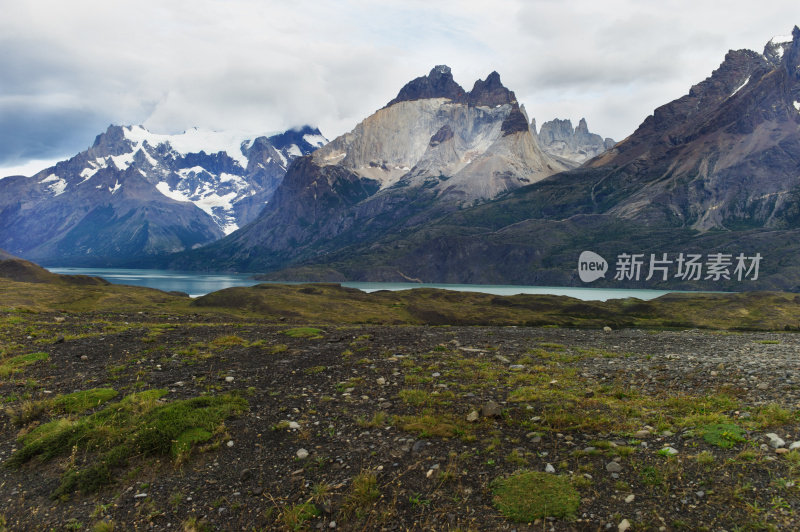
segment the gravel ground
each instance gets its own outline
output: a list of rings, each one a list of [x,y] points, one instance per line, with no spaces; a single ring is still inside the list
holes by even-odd
[[[318,336],[296,337],[286,334],[289,326],[249,322],[225,323],[197,316],[89,315],[6,316],[2,339],[7,355],[43,351],[50,357],[0,380],[0,394],[7,412],[0,415],[0,462],[19,451],[18,436],[49,420],[48,414],[20,428],[9,417],[25,403],[96,387],[112,387],[122,395],[144,389],[165,388],[167,401],[237,391],[248,400],[249,412],[228,420],[212,447],[177,466],[167,457],[138,457],[116,472],[116,481],[95,493],[76,493],[60,500],[50,498],[66,468],[92,460],[92,451],[82,450],[44,462],[35,459],[19,468],[0,467],[0,514],[9,530],[85,530],[113,524],[113,530],[267,530],[279,529],[410,530],[622,530],[629,523],[635,530],[799,528],[798,455],[786,448],[800,437],[800,425],[794,412],[800,402],[798,363],[800,335],[788,333],[723,333],[711,331],[584,330],[551,328],[363,326],[322,328]],[[639,397],[730,395],[737,404],[723,415],[746,428],[743,440],[727,450],[710,444],[685,427],[640,411],[642,422],[632,429],[621,416],[618,428],[548,426],[548,411],[540,402],[513,400],[514,390],[531,378],[559,374],[543,386],[558,387],[567,374],[592,398],[615,392],[624,403],[626,390]],[[493,482],[518,470],[551,471],[572,480],[581,497],[579,509],[570,517],[515,523],[505,518],[493,504]],[[408,418],[435,415],[466,428],[443,436],[409,427]],[[746,424],[770,404],[789,411],[780,424],[755,428]],[[373,493],[358,495],[357,487],[366,478],[374,479]],[[784,439],[783,446],[769,445],[768,431]],[[671,459],[659,451],[668,447],[678,451]]]

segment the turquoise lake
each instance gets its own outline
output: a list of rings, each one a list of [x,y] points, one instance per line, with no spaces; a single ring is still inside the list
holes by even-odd
[[[180,272],[164,270],[103,268],[49,267],[50,272],[61,274],[94,276],[103,278],[112,283],[149,287],[165,291],[177,291],[186,293],[193,297],[198,297],[214,291],[237,286],[251,286],[263,282],[254,279],[247,274]],[[342,286],[355,288],[368,292],[380,290],[403,290],[424,287],[461,291],[488,293],[497,295],[538,294],[563,295],[583,300],[592,300],[603,301],[611,299],[634,297],[644,300],[652,299],[670,292],[661,290],[614,289],[574,287],[552,287],[505,285],[436,284],[345,282]]]

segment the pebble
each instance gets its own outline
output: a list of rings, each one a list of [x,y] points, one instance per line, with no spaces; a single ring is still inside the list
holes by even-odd
[[[603,329],[603,331],[607,333],[612,332],[612,328],[609,326],[604,326]]]
[[[148,496],[148,494],[146,493],[138,493],[134,495],[134,498],[137,499],[144,498]]]
[[[232,448],[234,446],[234,442],[233,440],[229,440],[227,443],[227,447]]]
[[[331,521],[328,526],[330,529],[334,529],[338,526],[337,525],[336,521]]]
[[[634,435],[635,438],[640,439],[648,437],[651,434],[649,430],[644,429],[636,432]]]
[[[662,448],[659,452],[660,454],[664,454],[668,456],[672,456],[676,455],[680,452],[674,448],[670,446],[669,446]]]
[[[764,436],[769,439],[769,445],[775,449],[780,448],[785,446],[785,441],[776,434],[774,433],[768,433]]]
[[[303,459],[307,458],[309,456],[309,452],[306,449],[302,448],[298,450],[297,450],[296,454],[297,458],[302,460]]]
[[[635,496],[634,494],[630,494],[625,498],[625,502],[628,503],[634,502]]]
[[[622,467],[618,462],[614,461],[610,462],[606,465],[606,470],[611,473],[617,473],[621,471],[622,471]]]
[[[555,469],[553,465],[549,463],[547,463],[545,468],[545,472],[548,473],[555,473],[556,470]]]
[[[292,429],[297,430],[301,428],[301,426],[298,422],[294,421],[290,421],[288,425],[289,429]]]
[[[490,401],[484,405],[481,410],[481,415],[484,417],[500,417],[502,410],[500,405],[494,401]]]
[[[386,384],[386,379],[383,377],[379,377],[376,381],[378,385],[380,385],[382,386]]]
[[[800,441],[796,441],[789,445],[789,450],[794,450],[800,448]]]
[[[466,417],[466,421],[471,422],[477,422],[479,418],[479,414],[476,410],[472,410]]]
[[[631,525],[628,519],[624,519],[619,523],[618,528],[618,532],[624,532],[630,529]]]
[[[89,357],[87,355],[83,355],[79,358],[83,361],[85,361],[89,360]]]
[[[230,376],[226,376],[225,379],[226,382],[230,383],[234,381],[234,377]]]

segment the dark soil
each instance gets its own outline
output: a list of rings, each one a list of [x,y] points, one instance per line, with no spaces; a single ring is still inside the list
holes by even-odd
[[[139,458],[117,472],[117,481],[95,493],[76,493],[65,499],[50,498],[70,460],[90,460],[92,451],[78,450],[78,456],[0,468],[0,514],[8,530],[84,530],[113,525],[113,530],[254,530],[293,529],[392,530],[614,530],[626,519],[638,530],[798,529],[800,466],[799,454],[770,447],[764,433],[775,432],[789,445],[800,438],[800,425],[794,412],[800,398],[799,336],[789,333],[722,334],[696,331],[590,330],[512,327],[322,326],[318,337],[294,337],[284,333],[292,326],[245,321],[229,323],[198,316],[3,313],[1,342],[8,353],[46,352],[50,358],[0,380],[0,398],[8,411],[0,416],[0,461],[6,461],[19,447],[17,436],[50,419],[47,415],[23,427],[12,424],[10,415],[25,403],[89,388],[112,387],[122,395],[144,389],[167,388],[169,401],[237,390],[250,403],[247,414],[227,420],[214,445],[177,467],[168,456]],[[501,515],[493,504],[492,481],[522,469],[544,471],[548,464],[573,481],[581,497],[578,513],[568,518],[514,524]],[[578,412],[575,420],[555,417],[553,407],[536,400],[513,401],[512,392],[533,377],[558,375],[540,386],[558,388],[567,377],[589,397],[629,404],[628,414],[606,424],[592,424],[592,413]],[[709,444],[685,418],[642,401],[642,397],[669,403],[669,397],[715,397],[724,395],[736,404],[720,414],[746,428],[745,440],[728,449]],[[357,494],[358,477],[373,474],[377,480],[375,495]],[[435,420],[426,430],[414,428],[409,419],[427,415]],[[673,458],[658,452],[667,445],[679,451]],[[565,409],[583,406],[565,395]],[[468,415],[486,408],[475,423],[466,421]],[[616,460],[622,470],[612,474],[606,467]],[[305,502],[309,518],[297,513]],[[299,449],[308,450],[308,458],[297,458]],[[424,391],[413,400],[407,390]]]

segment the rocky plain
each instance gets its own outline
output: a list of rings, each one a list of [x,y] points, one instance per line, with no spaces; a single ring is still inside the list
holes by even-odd
[[[637,300],[590,304],[554,297],[503,298],[432,291],[366,295],[332,285],[268,286],[226,291],[193,300],[181,295],[105,284],[92,279],[52,276],[19,264],[4,270],[0,293],[0,530],[793,530],[800,524],[799,338],[796,332],[800,307],[791,293],[673,298],[646,304]],[[749,320],[738,307],[751,308]]]

